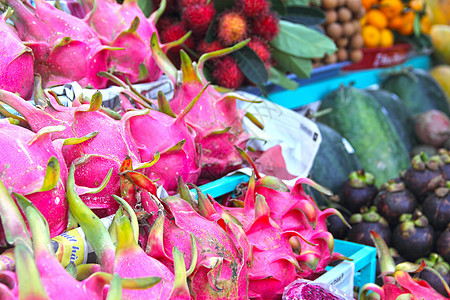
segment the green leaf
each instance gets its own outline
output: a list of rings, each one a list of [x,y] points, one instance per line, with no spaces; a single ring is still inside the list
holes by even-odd
[[[273,83],[278,85],[286,89],[291,90],[296,90],[298,87],[298,83],[288,78],[284,72],[272,66],[269,70],[269,80]]]
[[[231,53],[230,55],[235,58],[239,67],[246,77],[252,82],[256,84],[265,84],[268,80],[268,73],[263,61],[259,57],[252,49],[246,46],[236,51]]]
[[[322,24],[326,18],[324,13],[321,9],[317,7],[303,6],[291,6],[287,8],[287,13],[282,18],[282,19],[296,23],[306,25],[313,25]]]
[[[233,0],[214,0],[213,2],[215,10],[216,10],[217,14],[227,9],[233,8],[235,5],[235,1]]]
[[[285,1],[279,0],[271,0],[271,10],[275,11],[279,14],[281,15],[285,15],[286,13],[286,6],[284,2]]]
[[[153,2],[148,0],[137,0],[138,5],[141,9],[145,16],[148,18],[151,14],[153,10]]]
[[[296,74],[298,77],[305,78],[309,78],[312,71],[312,63],[310,59],[293,56],[274,49],[273,48],[272,53],[273,58],[279,63],[281,67],[290,72]]]
[[[308,0],[285,0],[284,2],[286,6],[304,6],[308,5],[310,1]]]
[[[413,25],[414,35],[418,39],[421,33],[420,17],[419,14],[416,13],[414,19]]]
[[[215,31],[215,27],[217,20],[217,13],[213,18],[209,26],[204,39],[207,43],[212,43],[215,39],[215,35],[214,37]]]
[[[301,58],[309,58],[322,57],[326,54],[333,54],[337,49],[335,43],[329,38],[323,34],[315,30],[300,24],[296,24],[288,21],[280,20],[280,33],[271,41],[271,45],[280,52],[283,52]]]

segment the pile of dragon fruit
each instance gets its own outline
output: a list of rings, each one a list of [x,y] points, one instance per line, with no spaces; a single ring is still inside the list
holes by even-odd
[[[229,141],[229,155],[244,158],[253,164],[245,151],[234,145],[241,129],[234,123],[224,129],[218,125],[227,121],[227,111],[239,115],[238,111],[219,109],[224,106],[235,107],[234,98],[216,93],[208,84],[202,85],[188,56],[182,53],[184,82],[176,92],[174,100],[168,102],[161,93],[157,101],[158,110],[142,107],[152,102],[125,88],[121,96],[123,111],[116,114],[102,108],[100,92],[89,98],[77,98],[72,107],[63,107],[52,93],[42,90],[37,79],[34,94],[36,106],[8,91],[0,90],[0,101],[16,109],[21,115],[0,120],[1,175],[0,206],[4,235],[1,240],[3,246],[14,246],[16,270],[0,272],[0,293],[3,299],[34,297],[57,299],[64,297],[86,299],[188,299],[275,299],[281,297],[284,287],[298,278],[316,279],[332,261],[345,258],[334,251],[334,238],[326,229],[325,219],[332,214],[340,214],[334,209],[319,210],[312,198],[304,192],[302,184],[318,185],[305,178],[300,179],[293,188],[274,177],[261,176],[255,167],[244,198],[232,207],[223,206],[198,190],[197,200],[193,198],[186,183],[192,183],[200,174],[199,157],[195,149],[204,142],[204,153],[216,145],[224,151],[223,141]],[[53,253],[49,239],[79,224],[97,257],[97,263],[64,268]],[[98,217],[116,214],[109,231]],[[215,114],[220,123],[205,119],[204,110]],[[158,186],[163,186],[172,196],[158,197]],[[197,109],[200,117],[196,124],[192,119]],[[210,127],[212,134],[201,136]],[[112,80],[121,83],[120,79],[107,75]]]
[[[314,280],[324,273],[331,262],[348,258],[334,251],[334,238],[325,225],[327,216],[341,214],[332,207],[321,211],[302,187],[305,183],[327,194],[326,189],[306,178],[300,178],[292,188],[276,177],[260,175],[245,149],[249,136],[244,129],[243,118],[247,117],[257,125],[262,126],[253,116],[237,108],[236,101],[250,101],[235,93],[221,93],[204,78],[203,69],[208,60],[222,57],[245,46],[248,41],[202,55],[195,63],[183,49],[179,53],[181,68],[176,68],[167,55],[168,50],[181,44],[187,37],[165,44],[160,43],[155,25],[164,10],[165,2],[149,18],[145,17],[135,1],[126,1],[121,5],[109,0],[80,1],[88,14],[82,19],[64,13],[43,0],[35,0],[35,6],[20,0],[0,0],[0,30],[1,42],[0,112],[5,118],[0,118],[0,299],[281,299],[286,287],[299,279]],[[202,193],[197,186],[221,177],[241,167],[245,162],[253,167],[253,172],[243,196],[223,204]],[[80,95],[68,106],[63,106],[57,95],[45,88],[77,81],[81,86],[100,89],[110,85],[120,85],[120,109],[114,110],[103,107],[101,91],[90,96]],[[70,264],[63,266],[61,257],[56,255],[51,239],[80,226],[96,258],[80,264],[71,254]],[[164,73],[173,83],[175,90],[170,102],[161,91],[156,99],[146,98],[134,89],[133,83],[157,80]],[[285,293],[284,299],[334,299],[332,293],[315,284]],[[414,293],[399,278],[396,294]],[[100,220],[107,216],[115,216],[108,229]],[[4,104],[19,113],[14,115]]]

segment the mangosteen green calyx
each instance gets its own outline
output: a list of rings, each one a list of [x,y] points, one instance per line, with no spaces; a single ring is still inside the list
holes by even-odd
[[[361,207],[371,205],[371,203],[378,191],[377,187],[375,185],[375,178],[373,174],[366,172],[362,169],[363,170],[359,170],[351,172],[348,179],[344,184],[343,205],[353,213],[359,212]]]
[[[433,249],[435,238],[435,234],[434,230],[423,213],[416,209],[413,214],[403,214],[399,219],[400,223],[395,228],[392,235],[392,243],[402,256],[408,260],[413,261],[419,258],[430,254]]]
[[[438,153],[438,149],[435,147],[431,145],[424,144],[420,144],[413,147],[410,152],[410,156],[411,158],[421,153],[422,152],[424,152],[429,156],[437,155]]]
[[[443,182],[445,178],[442,173],[441,166],[443,166],[443,163],[439,155],[428,157],[423,151],[420,154],[413,157],[411,161],[411,165],[406,171],[404,175],[403,180],[408,190],[409,190],[416,196],[419,201],[423,200],[423,198],[427,193],[431,192]]]
[[[438,153],[440,157],[443,162],[443,166],[441,166],[441,167],[443,174],[447,180],[450,180],[450,151],[446,149],[442,148],[438,150]]]
[[[389,246],[391,242],[391,231],[388,222],[377,211],[377,209],[374,205],[369,208],[365,207],[361,208],[360,213],[354,214],[351,216],[349,221],[352,227],[349,231],[347,238],[350,241],[371,246],[375,246],[373,241],[370,236],[370,231],[374,231],[378,233],[384,240]]]
[[[398,182],[394,180],[390,180],[389,182],[382,184],[379,191],[374,200],[374,204],[377,208],[379,213],[387,220],[392,227],[394,227],[397,225],[399,217],[403,214],[408,213],[413,213],[417,206],[417,201],[415,197],[405,186],[404,182]]]
[[[423,279],[429,283],[433,288],[444,296],[449,297],[450,295],[448,295],[444,285],[439,277],[433,272],[427,269],[431,268],[438,273],[447,284],[450,285],[450,265],[445,261],[443,257],[436,253],[431,253],[429,257],[423,258],[419,258],[415,263],[419,264],[424,261],[427,268],[426,268],[420,272],[419,277]]]
[[[449,222],[450,220],[450,181],[447,181],[445,187],[439,187],[435,189],[434,193],[429,195],[424,202],[422,210],[435,230],[444,230]]]
[[[450,262],[450,246],[449,248],[450,242],[450,223],[449,223],[445,231],[442,232],[437,239],[436,248],[437,253],[441,255],[449,264]]]

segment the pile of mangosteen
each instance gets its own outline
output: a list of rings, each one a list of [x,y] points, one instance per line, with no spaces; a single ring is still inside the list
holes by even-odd
[[[339,203],[343,214],[348,220],[352,228],[347,228],[339,218],[331,217],[327,219],[329,231],[338,239],[343,239],[367,245],[374,246],[369,234],[371,230],[376,231],[386,242],[392,251],[394,259],[398,262],[406,261],[417,262],[424,260],[427,265],[435,269],[450,285],[450,154],[448,150],[440,149],[436,155],[428,156],[424,151],[412,157],[410,167],[401,173],[399,177],[382,184],[379,188],[375,185],[375,179],[373,175],[363,170],[359,170],[352,172],[343,187],[343,191],[339,198]],[[437,290],[445,296],[447,295],[443,285],[436,275],[429,271],[420,273],[420,277],[426,280]]]

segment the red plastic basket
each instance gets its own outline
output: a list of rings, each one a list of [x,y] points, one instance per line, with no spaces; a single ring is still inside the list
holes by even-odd
[[[357,63],[346,66],[342,69],[346,71],[366,69],[388,67],[400,64],[404,62],[408,59],[410,48],[411,50],[411,45],[407,43],[403,43],[401,44],[397,44],[390,47],[364,48],[362,49],[363,53],[363,57],[361,61]]]

